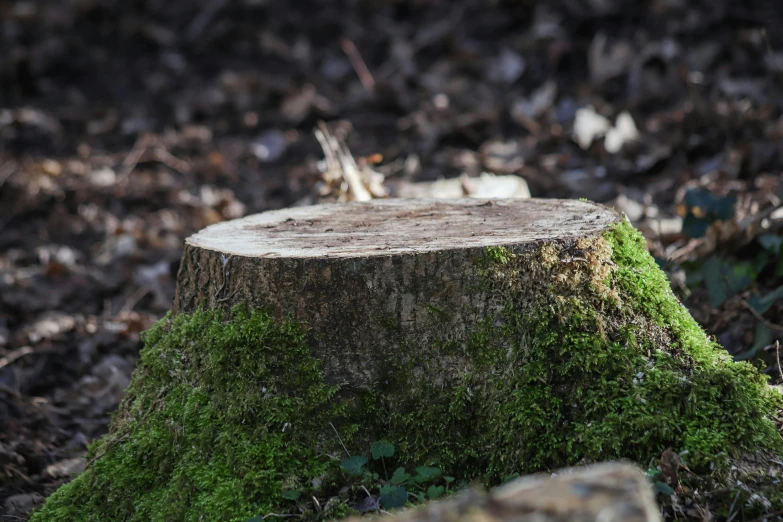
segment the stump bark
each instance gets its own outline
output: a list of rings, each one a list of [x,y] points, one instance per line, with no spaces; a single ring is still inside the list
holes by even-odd
[[[732,458],[749,454],[783,455],[783,442],[774,422],[782,401],[752,365],[736,362],[709,339],[680,304],[636,229],[611,210],[586,201],[532,200],[390,200],[285,209],[214,225],[186,240],[172,313],[147,333],[137,370],[109,434],[93,446],[90,466],[75,481],[58,490],[32,520],[245,520],[255,515],[304,513],[313,519],[347,514],[360,484],[377,495],[389,469],[439,468],[437,476],[496,485],[509,476],[616,458],[629,459],[646,466],[668,448],[685,456],[690,470],[707,473],[713,484],[728,477]],[[753,479],[778,489],[762,469]]]
[[[449,201],[392,199],[365,203],[285,209],[213,225],[187,239],[179,273],[174,312],[191,312],[199,308],[228,308],[241,303],[273,311],[278,319],[292,318],[308,325],[314,355],[324,362],[325,381],[357,389],[374,389],[388,370],[388,358],[415,358],[418,351],[429,350],[433,342],[463,339],[489,317],[494,317],[503,306],[476,268],[490,247],[525,251],[547,242],[572,250],[578,241],[598,236],[621,218],[611,210],[584,202],[564,200]],[[430,370],[425,378],[439,380],[444,376]]]

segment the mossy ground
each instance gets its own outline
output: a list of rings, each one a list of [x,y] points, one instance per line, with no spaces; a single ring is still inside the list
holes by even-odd
[[[297,511],[297,504],[282,497],[285,488],[300,488],[326,500],[348,479],[339,472],[337,431],[353,453],[367,450],[366,442],[383,438],[395,444],[400,464],[435,465],[462,479],[480,478],[491,485],[512,474],[622,457],[647,465],[669,447],[684,453],[692,470],[717,476],[727,471],[729,459],[760,451],[783,454],[783,443],[773,420],[783,402],[769,387],[764,377],[748,363],[736,363],[708,338],[673,295],[665,275],[646,251],[642,236],[623,222],[604,235],[520,252],[489,248],[476,264],[485,293],[497,304],[496,311],[464,338],[445,338],[412,356],[390,357],[388,376],[375,392],[349,397],[323,382],[319,362],[312,357],[300,325],[275,321],[263,311],[204,312],[167,318],[146,334],[146,345],[125,401],[113,422],[111,433],[92,447],[93,462],[81,476],[55,493],[32,521],[191,520],[244,520],[254,515]],[[457,311],[436,310],[433,320]]]
[[[58,490],[32,519],[49,521],[176,520],[244,520],[254,515],[280,508],[283,488],[302,479],[324,475],[331,462],[316,452],[323,426],[342,415],[340,404],[331,400],[337,388],[323,384],[318,361],[310,357],[302,329],[295,324],[275,322],[268,314],[240,309],[235,309],[229,322],[222,314],[201,312],[164,319],[145,335],[145,347],[122,407],[113,420],[111,432],[91,448],[93,462],[82,475]]]

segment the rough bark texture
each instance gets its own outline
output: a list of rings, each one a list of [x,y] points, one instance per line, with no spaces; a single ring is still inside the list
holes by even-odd
[[[538,475],[517,479],[490,492],[478,489],[468,490],[452,499],[436,502],[398,514],[380,518],[377,522],[659,522],[661,517],[648,482],[637,467],[620,463],[607,463],[588,468],[576,468],[563,470],[553,477],[546,475]],[[346,522],[360,522],[361,518],[351,518]]]
[[[214,225],[188,239],[179,273],[174,312],[192,312],[201,305],[211,309],[243,303],[273,311],[277,317],[303,321],[311,332],[314,355],[323,361],[326,381],[360,389],[373,389],[385,375],[386,360],[429,348],[435,340],[462,339],[488,317],[495,317],[505,306],[483,282],[476,263],[485,255],[487,247],[501,247],[523,252],[547,242],[571,251],[578,240],[599,235],[620,219],[616,213],[595,204],[571,200],[509,200],[487,201],[384,200],[368,203],[292,208]]]

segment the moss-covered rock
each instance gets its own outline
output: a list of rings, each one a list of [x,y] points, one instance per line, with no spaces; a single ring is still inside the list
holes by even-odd
[[[471,268],[495,306],[480,326],[464,335],[448,331],[412,357],[401,342],[399,355],[388,359],[386,374],[373,390],[346,393],[337,385],[327,385],[305,335],[307,325],[275,320],[263,310],[204,311],[167,317],[146,334],[144,348],[128,394],[113,421],[110,434],[93,445],[88,470],[55,493],[33,516],[33,521],[194,520],[245,520],[253,515],[299,511],[284,491],[296,488],[320,499],[322,508],[349,480],[339,469],[344,443],[352,454],[365,451],[371,441],[382,438],[395,444],[399,464],[434,465],[457,477],[496,484],[508,475],[621,457],[647,465],[669,446],[686,455],[691,469],[719,481],[728,476],[728,460],[761,451],[783,455],[783,441],[774,420],[783,402],[751,364],[737,363],[705,335],[671,291],[668,281],[646,250],[642,236],[629,225],[622,222],[603,235],[579,239],[570,244],[546,243],[518,251],[488,248]],[[462,311],[430,308],[430,319],[436,323]],[[319,518],[345,512],[330,509],[313,514]],[[396,335],[391,321],[388,335]]]

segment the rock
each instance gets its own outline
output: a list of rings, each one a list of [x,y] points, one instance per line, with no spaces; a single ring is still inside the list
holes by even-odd
[[[520,478],[488,492],[478,489],[468,490],[451,499],[436,502],[414,509],[380,518],[379,522],[573,522],[581,521],[620,522],[659,522],[661,518],[650,484],[637,467],[624,463],[606,463],[591,467],[564,469],[551,476],[543,474]],[[346,522],[359,522],[360,518],[351,518]]]

